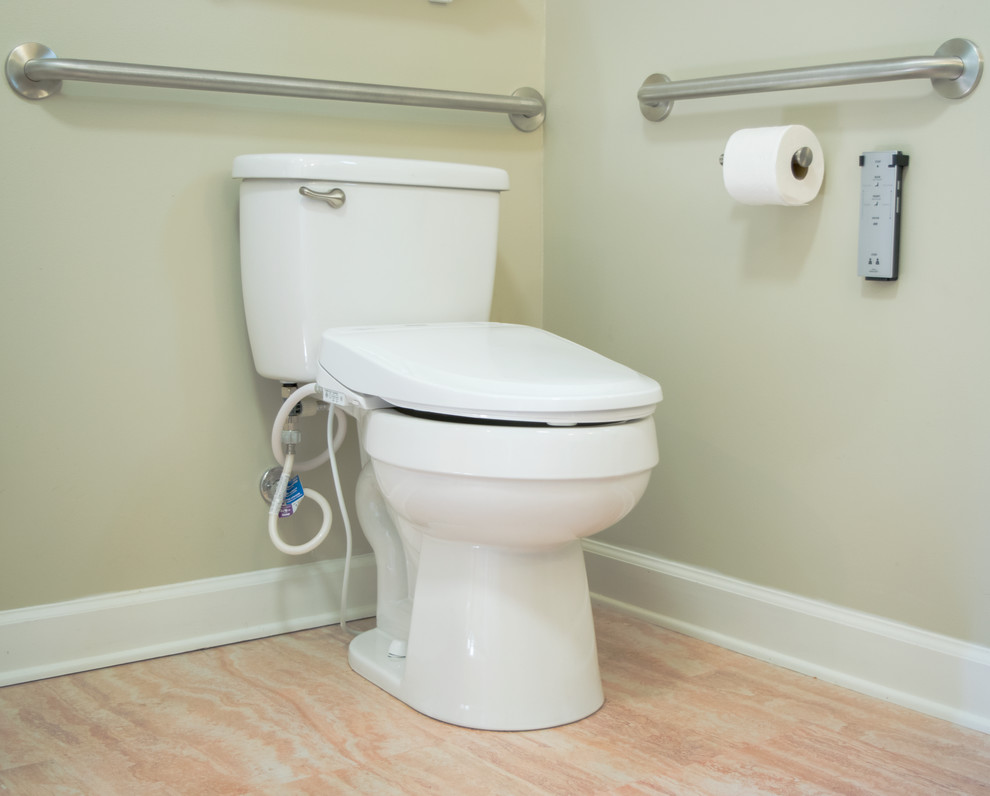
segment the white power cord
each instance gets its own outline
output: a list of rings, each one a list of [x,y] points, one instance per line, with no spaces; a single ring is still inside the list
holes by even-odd
[[[344,498],[335,452],[339,446],[333,428],[333,422],[336,415],[336,410],[329,414],[327,426],[327,432],[329,459],[335,488],[344,528],[346,544],[340,606],[341,628],[355,636],[361,631],[355,631],[348,628],[346,620],[350,568],[352,555],[352,532],[349,517]],[[346,422],[346,415],[341,411],[341,416]]]

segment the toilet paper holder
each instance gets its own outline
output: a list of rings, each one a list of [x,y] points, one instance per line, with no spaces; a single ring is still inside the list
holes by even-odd
[[[810,147],[804,146],[796,150],[793,154],[791,160],[791,169],[793,176],[797,179],[804,179],[814,159],[813,151]],[[724,165],[724,153],[719,155],[718,159],[719,165]]]

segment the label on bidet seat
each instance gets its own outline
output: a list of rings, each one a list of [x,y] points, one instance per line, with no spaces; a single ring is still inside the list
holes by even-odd
[[[347,405],[347,398],[345,394],[341,392],[333,390],[327,387],[321,387],[323,401],[334,405],[345,406]]]
[[[279,517],[284,518],[293,515],[299,503],[302,499],[304,495],[303,489],[298,475],[293,475],[287,484],[285,497],[279,512]]]

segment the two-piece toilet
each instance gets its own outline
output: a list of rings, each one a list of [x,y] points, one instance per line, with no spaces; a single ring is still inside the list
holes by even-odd
[[[495,266],[499,192],[508,188],[507,174],[499,169],[446,163],[325,155],[241,155],[234,161],[234,177],[242,179],[240,212],[242,280],[250,341],[258,373],[285,383],[318,382],[323,397],[357,417],[364,468],[357,484],[358,516],[378,563],[378,626],[351,641],[349,656],[354,670],[417,710],[447,722],[480,729],[525,730],[573,722],[597,710],[603,700],[581,539],[623,518],[642,496],[658,456],[652,414],[661,394],[657,382],[565,339],[535,328],[488,322]]]

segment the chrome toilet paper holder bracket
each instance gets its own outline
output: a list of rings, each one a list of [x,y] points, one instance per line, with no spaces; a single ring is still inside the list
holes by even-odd
[[[809,168],[814,160],[814,155],[813,151],[810,147],[804,146],[796,150],[793,154],[791,160],[791,172],[796,179],[804,179],[807,174]],[[718,161],[720,165],[724,165],[724,152],[718,156]]]

